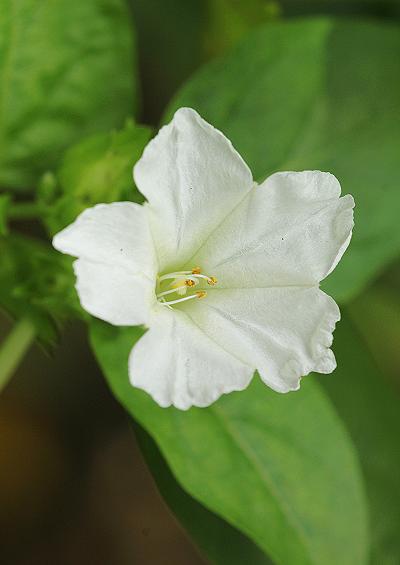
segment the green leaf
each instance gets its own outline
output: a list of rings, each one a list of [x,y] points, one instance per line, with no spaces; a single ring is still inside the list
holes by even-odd
[[[114,393],[129,412],[154,438],[176,477],[190,495],[247,535],[280,565],[333,564],[350,565],[366,563],[366,515],[362,486],[356,459],[350,442],[330,404],[312,378],[304,383],[301,391],[295,394],[280,395],[270,390],[256,378],[246,391],[228,395],[207,409],[193,409],[183,412],[173,408],[164,409],[155,404],[147,394],[130,386],[127,369],[129,351],[143,332],[140,328],[120,329],[94,320],[91,330],[91,338],[94,351]]]
[[[74,146],[65,154],[59,170],[55,177],[47,174],[43,177],[39,190],[40,201],[49,207],[44,219],[52,235],[70,223],[86,208],[100,202],[104,203],[122,200],[135,200],[141,202],[143,197],[134,187],[132,176],[132,169],[134,164],[139,158],[151,135],[151,130],[146,127],[138,126],[129,121],[124,129],[107,134],[99,134],[85,139]]]
[[[366,345],[345,314],[335,333],[335,349],[339,367],[331,377],[322,377],[320,380],[334,402],[338,412],[345,422],[358,450],[366,483],[366,488],[371,510],[371,523],[372,565],[390,565],[398,563],[400,552],[400,540],[399,536],[400,524],[400,451],[399,442],[400,430],[399,395],[391,388],[374,363]]]
[[[242,565],[247,562],[253,565],[271,565],[271,561],[263,553],[250,539],[216,515],[208,510],[185,492],[175,479],[153,439],[139,426],[135,424],[135,434],[144,457],[162,495],[169,506],[205,555],[209,558],[212,563],[218,565]]]
[[[9,188],[30,188],[35,184],[41,174],[56,164],[62,151],[81,136],[121,126],[125,118],[133,113],[136,105],[134,48],[132,37],[132,24],[124,0],[58,0],[38,2],[34,0],[0,0],[0,185]]]
[[[397,226],[400,201],[398,158],[400,151],[400,133],[398,109],[400,102],[400,29],[396,25],[313,19],[292,21],[267,25],[248,35],[247,39],[227,56],[203,68],[180,92],[167,113],[168,119],[179,106],[191,106],[228,136],[251,167],[256,178],[260,180],[277,170],[321,169],[334,173],[341,181],[344,193],[352,193],[356,199],[355,228],[353,240],[341,263],[323,287],[343,302],[354,296],[400,252],[400,231]]]

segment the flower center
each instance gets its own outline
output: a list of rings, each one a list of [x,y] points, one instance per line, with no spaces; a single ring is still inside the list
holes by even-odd
[[[202,274],[200,267],[196,267],[189,271],[178,271],[162,275],[157,278],[157,292],[156,296],[158,301],[161,305],[170,307],[175,304],[181,303],[196,298],[200,299],[205,298],[207,294],[206,290],[199,289],[195,290],[197,286],[206,283],[211,286],[217,285],[217,280],[215,277]],[[188,291],[195,291],[188,295]],[[181,298],[177,298],[176,295],[181,296]],[[169,297],[173,298],[170,301]]]

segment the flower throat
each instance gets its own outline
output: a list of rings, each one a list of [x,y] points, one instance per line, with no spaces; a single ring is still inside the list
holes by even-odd
[[[170,307],[173,305],[197,298],[200,299],[207,297],[207,290],[195,290],[198,285],[204,282],[211,286],[217,285],[217,278],[203,274],[200,267],[196,267],[189,271],[179,271],[166,274],[157,278],[157,291],[156,295],[158,302],[162,305]],[[175,295],[181,296],[179,298],[173,297]],[[163,286],[167,290],[162,290]],[[170,296],[173,300],[168,300]]]

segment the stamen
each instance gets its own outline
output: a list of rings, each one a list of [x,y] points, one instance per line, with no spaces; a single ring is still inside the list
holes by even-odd
[[[208,284],[213,285],[217,283],[217,279],[214,277],[210,277],[206,275],[201,274],[200,274],[193,275],[193,278],[198,279],[204,279],[206,280]]]
[[[163,275],[158,279],[159,283],[165,280],[172,279],[176,279],[183,276],[188,275],[193,275],[184,281],[181,282],[179,281],[174,284],[175,289],[176,288],[184,285],[189,286],[193,286],[192,282],[196,281],[193,279],[205,279],[209,285],[214,286],[218,282],[216,278],[212,276],[210,277],[201,273],[200,267],[196,267],[189,271],[183,271],[170,273]]]
[[[199,280],[196,279],[192,277],[186,279],[182,278],[178,278],[173,280],[173,282],[169,284],[170,288],[175,289],[176,289],[176,292],[180,295],[185,295],[188,287],[193,287],[199,284]]]
[[[179,271],[181,272],[176,272],[165,274],[158,278],[159,282],[173,278],[174,279],[178,277],[192,274],[192,271]]]
[[[213,286],[217,284],[217,279],[214,277],[201,274],[201,267],[195,267],[190,271],[179,271],[162,275],[158,280],[157,288],[161,291],[160,284],[164,281],[174,279],[169,284],[169,289],[158,293],[156,296],[160,304],[168,306],[196,298],[202,299],[207,296],[207,292],[204,290],[200,290],[189,296],[185,296],[188,288],[192,288],[198,285],[202,280],[206,281],[208,285]],[[175,293],[183,297],[175,300],[167,301],[165,297]]]
[[[161,298],[162,297],[170,294],[178,292],[175,290],[177,289],[172,289],[160,293],[156,295],[157,298]]]
[[[203,298],[207,295],[205,291],[199,291],[194,294],[186,297],[171,301],[165,302],[161,302],[160,300],[160,304],[163,305],[168,306],[186,301],[197,298]]]

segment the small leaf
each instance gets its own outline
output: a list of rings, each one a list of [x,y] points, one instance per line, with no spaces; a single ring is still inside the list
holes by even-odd
[[[123,0],[63,0],[38,2],[34,0],[0,0],[0,185],[7,188],[26,189],[34,185],[42,173],[56,164],[63,150],[82,136],[121,126],[126,116],[132,115],[136,106],[135,67],[132,27],[127,6]]]
[[[44,219],[52,235],[70,223],[86,208],[100,202],[104,203],[122,200],[135,200],[141,202],[143,198],[134,186],[132,175],[133,166],[140,156],[151,135],[151,130],[146,127],[138,126],[129,121],[124,129],[107,134],[101,134],[84,139],[67,152],[55,177],[48,174],[43,177],[39,193],[43,203],[48,207],[48,212]]]
[[[190,495],[247,535],[278,564],[305,565],[344,565],[365,564],[367,559],[366,514],[361,478],[351,442],[327,399],[313,380],[308,380],[296,394],[280,395],[270,390],[256,377],[246,391],[227,395],[208,408],[193,408],[186,412],[158,407],[147,394],[130,386],[127,368],[129,351],[144,331],[140,328],[120,329],[94,320],[91,327],[91,341],[96,355],[114,393],[129,412],[153,437],[175,476]]]

